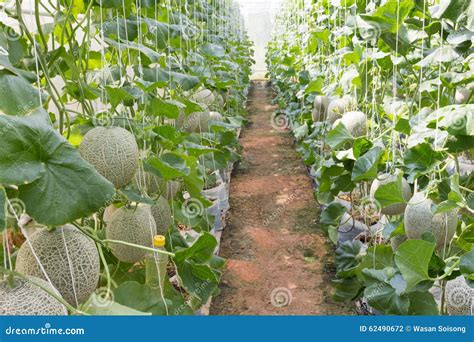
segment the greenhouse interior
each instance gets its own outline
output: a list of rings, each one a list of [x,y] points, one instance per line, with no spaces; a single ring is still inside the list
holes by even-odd
[[[474,0],[0,0],[0,316],[151,316],[308,315],[349,316],[419,315],[474,316]]]

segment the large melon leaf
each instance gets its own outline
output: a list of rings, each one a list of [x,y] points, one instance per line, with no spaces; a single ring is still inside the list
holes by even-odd
[[[20,199],[25,203],[26,210],[38,223],[53,226],[58,226],[88,215],[97,211],[107,203],[115,193],[113,185],[99,174],[95,169],[81,158],[79,152],[51,126],[48,113],[41,109],[26,117],[18,117],[0,116],[0,133],[2,133],[2,144],[0,144],[0,183],[18,186]]]

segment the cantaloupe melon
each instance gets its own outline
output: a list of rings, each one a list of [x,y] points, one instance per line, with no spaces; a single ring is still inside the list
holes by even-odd
[[[210,114],[210,119],[216,121],[222,122],[224,121],[224,117],[218,112],[214,111],[211,111]]]
[[[328,111],[328,107],[331,100],[328,96],[321,95],[317,95],[319,96],[316,96],[314,101],[312,115],[313,122],[319,122],[324,121],[327,115]]]
[[[433,234],[436,239],[438,249],[443,249],[445,245],[448,245],[455,233],[458,219],[457,218],[457,212],[454,210],[433,215],[432,208],[434,204],[432,200],[426,197],[425,192],[417,192],[410,200],[405,210],[404,219],[405,232],[409,239],[421,239],[423,234],[428,232]]]
[[[166,181],[165,186],[160,193],[163,197],[165,197],[168,201],[174,199],[177,195],[181,189],[182,185],[182,182],[178,181]]]
[[[463,87],[459,87],[456,89],[455,96],[455,103],[458,104],[463,104],[467,102],[471,95],[471,90],[467,88]]]
[[[220,109],[224,106],[225,102],[223,96],[220,94],[219,94],[215,97],[214,106],[219,109]]]
[[[203,89],[199,91],[192,95],[192,98],[195,102],[202,103],[209,107],[210,106],[214,103],[215,99],[215,97],[212,91],[208,89]]]
[[[98,283],[100,271],[100,266],[99,255],[94,241],[85,235],[75,227],[71,225],[66,225],[56,229],[51,232],[45,229],[40,230],[30,237],[32,247],[52,283],[66,301],[75,306],[87,300],[94,291]],[[29,247],[28,243],[24,242],[17,255],[16,270],[20,273],[36,277],[46,279],[34,255]]]
[[[93,166],[104,177],[114,184],[115,188],[121,188],[129,184],[132,180],[138,168],[139,154],[139,150],[135,138],[131,133],[124,129],[119,127],[96,127],[88,132],[85,136],[79,148],[81,156]]]
[[[106,228],[106,238],[110,240],[117,240],[147,247],[152,247],[153,243],[153,236],[156,235],[156,224],[151,212],[150,206],[141,204],[134,208],[129,209],[125,207],[120,208],[115,211],[108,220]],[[115,243],[110,243],[110,248],[114,256],[121,261],[129,263],[134,263],[142,259],[145,255],[146,251],[136,247]]]
[[[407,239],[406,235],[397,235],[390,238],[390,244],[393,251],[395,252],[401,244],[407,240]]]
[[[196,133],[207,132],[209,131],[209,127],[210,113],[206,111],[204,112],[197,112],[193,113],[188,116],[183,113],[182,112],[176,120],[176,127],[180,128],[189,133]]]
[[[402,178],[402,194],[405,202],[391,204],[391,205],[381,208],[381,213],[385,215],[398,215],[402,214],[405,210],[407,203],[412,196],[412,192],[410,187],[408,183],[405,178]],[[370,189],[370,199],[375,202],[375,194],[378,189],[381,185],[385,185],[397,181],[397,174],[391,174],[385,173],[378,176],[373,182]]]
[[[149,195],[153,195],[157,193],[161,193],[164,189],[166,185],[166,181],[163,179],[149,172],[145,171],[142,166],[140,166],[135,176],[134,180],[134,184],[138,186],[140,190],[144,191]]]
[[[68,312],[66,308],[61,302],[41,288],[43,287],[60,296],[59,292],[46,281],[36,277],[29,277],[29,280],[18,277],[14,277],[12,285],[6,280],[0,282],[0,315],[4,316],[8,315],[29,316],[48,316],[67,315]]]
[[[367,120],[366,116],[363,112],[357,111],[351,111],[345,113],[342,117],[334,122],[335,127],[338,123],[342,123],[353,137],[357,138],[365,135],[367,131]]]
[[[172,216],[172,212],[167,200],[165,198],[160,196],[157,200],[155,205],[151,206],[151,212],[156,224],[157,234],[165,235],[164,234],[173,221]]]
[[[338,119],[342,117],[343,114],[350,110],[350,102],[346,99],[342,98],[338,98],[331,101],[328,106],[327,111],[327,121],[332,124],[333,123]]]
[[[474,289],[468,286],[463,276],[461,276],[447,282],[446,285],[445,299],[448,313],[453,316],[462,315],[473,315],[474,303]]]

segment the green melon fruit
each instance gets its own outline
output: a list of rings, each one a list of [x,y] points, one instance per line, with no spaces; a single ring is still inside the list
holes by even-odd
[[[467,88],[463,87],[459,87],[456,89],[455,96],[455,103],[458,104],[462,104],[467,103],[468,100],[471,96],[471,90]]]
[[[340,99],[335,99],[330,102],[327,108],[327,121],[332,124],[338,119],[342,117],[342,115],[348,111],[349,111],[350,105],[349,101],[347,99],[339,98]]]
[[[328,107],[331,100],[328,96],[327,96],[320,95],[315,97],[313,108],[312,115],[313,122],[319,122],[324,121],[327,115],[328,111]]]
[[[151,248],[153,244],[153,238],[156,234],[156,223],[151,213],[150,206],[146,205],[139,205],[138,207],[131,209],[123,207],[116,210],[108,220],[106,230],[106,239],[113,240],[122,241]],[[146,255],[146,251],[136,247],[115,243],[110,243],[110,248],[113,254],[118,260],[129,263],[134,263],[140,260]]]
[[[145,191],[148,195],[152,195],[157,193],[161,193],[164,189],[166,184],[165,180],[149,172],[144,171],[140,165],[134,179],[134,183],[140,188],[138,189]]]
[[[342,117],[334,122],[335,127],[338,123],[342,123],[352,136],[356,138],[366,135],[367,129],[367,120],[366,116],[363,112],[357,111],[351,111],[345,113]]]
[[[160,196],[157,201],[156,205],[151,206],[151,212],[156,224],[157,234],[165,235],[164,234],[173,221],[172,216],[172,212],[167,200],[163,197]]]
[[[100,273],[100,264],[99,255],[94,241],[85,235],[75,227],[71,225],[66,225],[51,232],[45,229],[40,230],[32,235],[30,239],[33,250],[55,288],[59,291],[63,298],[72,305],[77,305],[87,300],[97,287]],[[16,271],[23,274],[46,279],[34,255],[29,247],[28,243],[24,242],[17,255]]]
[[[409,239],[421,239],[424,233],[432,233],[436,239],[437,243],[437,247],[440,251],[446,245],[448,245],[455,233],[457,225],[457,210],[451,210],[443,213],[433,214],[432,209],[434,204],[432,200],[426,197],[424,192],[418,192],[410,200],[405,210],[404,219],[405,232]]]
[[[474,301],[474,289],[468,286],[463,276],[461,276],[447,282],[446,285],[445,299],[448,313],[453,316],[462,315],[473,315]]]
[[[222,122],[224,121],[224,117],[218,112],[212,111],[210,113],[210,119],[215,121]]]
[[[189,133],[195,133],[208,132],[209,128],[210,112],[196,112],[187,116],[182,112],[176,120],[176,127],[180,128]]]
[[[408,183],[405,178],[402,178],[402,194],[405,202],[391,204],[381,209],[381,213],[385,215],[399,215],[404,212],[408,202],[412,196],[412,192],[410,187]],[[396,182],[398,177],[397,174],[391,174],[385,173],[377,177],[373,182],[370,189],[370,199],[375,202],[375,194],[378,189],[381,185],[385,185],[394,182]]]
[[[85,136],[79,148],[82,157],[92,165],[104,177],[114,184],[115,188],[121,188],[129,184],[138,169],[139,151],[135,138],[131,133],[124,129],[119,127],[113,127],[109,128],[103,127],[96,127],[88,132]]]
[[[223,96],[220,94],[218,94],[215,99],[214,103],[217,108],[222,108],[224,106],[225,102]]]
[[[164,197],[169,201],[175,198],[179,191],[181,190],[182,184],[180,181],[167,181],[164,188],[162,190],[160,194]]]
[[[203,89],[199,91],[192,95],[192,98],[195,102],[202,103],[209,107],[210,106],[214,103],[215,99],[215,97],[212,91],[208,89]]]
[[[397,235],[390,238],[390,244],[393,251],[394,252],[396,251],[401,244],[407,240],[407,239],[406,235]]]
[[[43,289],[46,288],[59,296],[59,292],[46,281],[36,277],[28,277],[29,280],[17,277],[15,277],[12,285],[6,280],[0,282],[0,316],[50,316],[67,315],[68,311],[62,303]]]

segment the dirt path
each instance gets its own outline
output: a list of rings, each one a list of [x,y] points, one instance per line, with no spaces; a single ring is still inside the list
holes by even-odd
[[[210,315],[328,315],[349,314],[349,309],[332,301],[330,279],[333,268],[327,240],[318,229],[318,207],[313,197],[310,179],[302,162],[296,155],[290,134],[271,128],[271,115],[275,108],[271,105],[272,91],[266,83],[254,83],[249,96],[250,125],[243,132],[241,139],[244,148],[243,161],[233,176],[231,184],[231,211],[227,219],[227,225],[223,234],[220,254],[228,260],[221,287],[221,294],[214,298]]]

